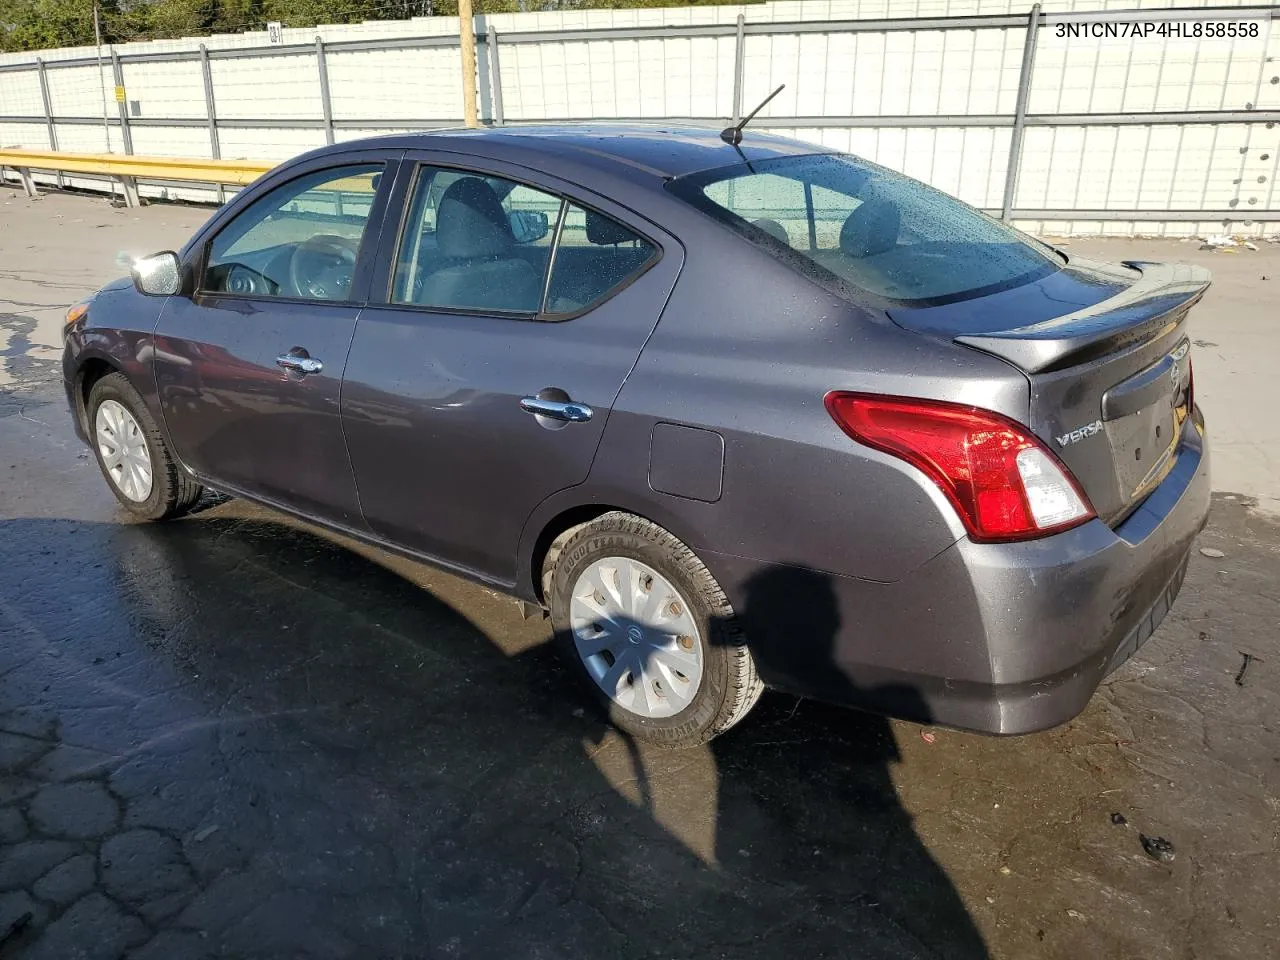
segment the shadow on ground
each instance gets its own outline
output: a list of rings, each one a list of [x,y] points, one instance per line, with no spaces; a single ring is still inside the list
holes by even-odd
[[[7,636],[0,657],[0,935],[26,916],[0,947],[0,957],[495,957],[704,957],[981,958],[986,948],[951,883],[920,842],[890,780],[899,752],[889,725],[879,718],[768,695],[745,723],[705,749],[658,752],[628,741],[596,719],[553,658],[542,622],[520,622],[510,602],[469,588],[471,620],[449,602],[452,579],[360,546],[359,551],[231,503],[169,525],[137,526],[34,519],[0,521],[0,625]],[[799,589],[808,592],[809,630],[834,631],[834,605],[822,606],[822,582],[757,584],[757,617]]]

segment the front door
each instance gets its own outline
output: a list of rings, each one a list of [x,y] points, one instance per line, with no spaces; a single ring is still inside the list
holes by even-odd
[[[462,169],[423,161],[416,169],[406,162],[390,204],[396,210],[400,196],[409,204],[399,237],[386,238],[378,274],[385,282],[387,304],[373,294],[357,325],[344,385],[343,419],[364,515],[372,530],[392,541],[502,583],[514,581],[517,543],[525,521],[545,497],[585,480],[616,396],[654,326],[680,269],[680,247],[652,226],[601,198],[565,198],[554,183],[532,181],[524,168]]]
[[[356,491],[342,435],[339,405],[343,370],[367,283],[367,262],[375,248],[383,158],[371,157],[365,162],[315,168],[266,192],[218,230],[197,260],[200,278],[195,296],[169,298],[156,330],[154,363],[162,412],[179,457],[197,474],[218,486],[273,501],[315,517],[351,527],[362,527]]]

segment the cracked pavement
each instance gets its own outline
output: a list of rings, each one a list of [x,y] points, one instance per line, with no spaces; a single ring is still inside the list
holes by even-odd
[[[1047,734],[1000,740],[894,722],[769,693],[739,727],[704,749],[670,752],[633,744],[598,721],[555,662],[543,621],[523,620],[511,600],[416,563],[315,531],[245,502],[209,497],[194,516],[165,526],[134,523],[117,508],[87,451],[74,439],[57,380],[57,327],[66,304],[118,273],[116,254],[176,247],[209,211],[179,206],[114,211],[101,199],[54,195],[35,203],[0,189],[0,196],[0,584],[0,959],[240,957],[760,958],[1251,958],[1280,955],[1274,891],[1280,887],[1280,525],[1268,509],[1280,479],[1229,466],[1200,546],[1222,550],[1222,559],[1194,553],[1181,598],[1151,641],[1101,689],[1081,718]],[[1192,326],[1222,360],[1196,361],[1211,431],[1230,419],[1259,341],[1231,333],[1268,314],[1267,298],[1221,275]],[[1280,265],[1280,249],[1267,246],[1229,268],[1267,273]],[[1139,834],[1171,840],[1176,857],[1161,863],[1144,854]],[[1136,242],[1096,243],[1109,257],[1154,255]],[[1162,245],[1165,258],[1187,255],[1188,245]]]

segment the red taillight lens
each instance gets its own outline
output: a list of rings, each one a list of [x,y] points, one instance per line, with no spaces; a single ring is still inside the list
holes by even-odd
[[[1044,445],[1019,424],[993,412],[969,406],[934,401],[833,391],[825,397],[827,409],[838,425],[855,440],[905,460],[929,476],[952,502],[974,540],[999,541],[1028,539],[1067,529],[1095,516],[1093,510],[1065,468]]]

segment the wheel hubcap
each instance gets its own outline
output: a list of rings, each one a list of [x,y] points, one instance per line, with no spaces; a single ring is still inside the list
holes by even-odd
[[[108,399],[99,405],[95,418],[96,441],[103,464],[112,481],[124,496],[133,502],[144,502],[150,497],[153,484],[153,473],[150,455],[145,436],[139,424],[129,410],[117,401]]]
[[[702,634],[684,598],[666,578],[644,563],[630,558],[610,557],[596,561],[582,573],[572,589],[570,601],[570,625],[576,649],[591,678],[615,704],[644,718],[670,717],[687,707],[699,689],[703,670]]]

